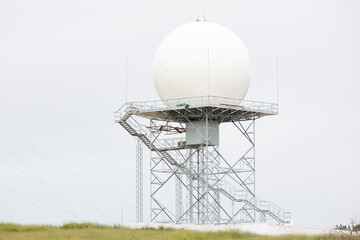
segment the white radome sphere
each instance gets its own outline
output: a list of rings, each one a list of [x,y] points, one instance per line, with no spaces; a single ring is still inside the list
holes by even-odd
[[[245,96],[249,87],[250,79],[251,66],[249,54],[246,47],[239,37],[230,30],[218,24],[205,21],[199,21],[184,25],[172,31],[163,39],[156,52],[153,63],[153,77],[156,89],[159,96],[163,101],[169,99],[210,96],[230,98],[242,100]]]

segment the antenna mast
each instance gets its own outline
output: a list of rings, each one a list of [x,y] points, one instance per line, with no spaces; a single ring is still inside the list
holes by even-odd
[[[278,76],[279,78],[278,69],[278,57],[276,57],[276,79],[277,83],[276,81],[277,87],[277,105],[279,105],[279,83]],[[279,106],[278,107],[279,109]]]
[[[127,55],[126,58],[126,62],[125,77],[125,98],[126,98],[125,102],[127,102],[127,67],[128,63],[127,60]]]

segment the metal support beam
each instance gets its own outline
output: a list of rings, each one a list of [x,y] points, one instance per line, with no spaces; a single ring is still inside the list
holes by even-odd
[[[135,139],[136,149],[136,222],[143,222],[143,143],[141,139],[136,137]]]
[[[187,178],[187,192],[186,190],[187,202],[186,209],[189,209],[186,215],[186,223],[194,223],[193,220],[193,210],[194,194],[194,190],[193,192],[194,185],[193,183],[194,179],[192,178]],[[189,149],[188,159],[187,166],[188,169],[194,169],[193,158],[193,149]]]
[[[178,221],[181,221],[181,217],[183,212],[183,197],[182,190],[183,186],[181,182],[182,180],[182,176],[179,172],[176,174],[175,183],[175,191],[176,209],[176,217]]]

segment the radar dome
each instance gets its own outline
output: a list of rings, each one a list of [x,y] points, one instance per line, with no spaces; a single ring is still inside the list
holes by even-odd
[[[196,22],[184,25],[172,31],[163,39],[156,52],[153,63],[153,76],[155,87],[159,96],[163,101],[168,99],[185,98],[205,96],[211,96],[238,99],[240,103],[245,96],[249,87],[251,67],[249,54],[246,47],[239,37],[230,30],[218,24],[210,22],[201,19]]]

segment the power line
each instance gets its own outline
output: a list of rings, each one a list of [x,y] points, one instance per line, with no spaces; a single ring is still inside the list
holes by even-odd
[[[105,190],[86,179],[77,174],[60,164],[41,153],[31,146],[18,132],[14,126],[12,126],[8,120],[7,122],[20,137],[22,141],[19,140],[10,135],[0,131],[16,141],[30,149],[35,153],[41,158],[44,160],[52,162],[55,165],[65,170],[80,179],[98,190],[102,191],[102,192],[111,197],[119,201],[133,209],[135,209],[135,207],[123,200],[119,198],[115,195]],[[92,153],[97,155],[104,159],[109,161],[113,163],[115,163],[114,161],[92,150],[91,150],[85,146],[75,142],[71,139],[70,139],[54,130],[50,129],[39,122],[36,121],[15,111],[12,111],[19,115],[30,120],[39,126],[64,138],[73,142]],[[135,171],[132,169],[127,168],[122,164],[121,164],[125,169],[130,170],[133,172]],[[78,191],[74,191],[82,198],[83,198],[79,193]],[[64,182],[68,184],[66,180],[64,178]],[[4,115],[0,113],[0,115]],[[71,183],[69,186],[71,187]],[[148,214],[145,215],[149,216]]]
[[[31,177],[34,178],[42,183],[42,184],[48,188],[52,188],[64,195],[82,204],[83,205],[88,207],[96,211],[101,214],[110,218],[113,220],[118,220],[118,219],[108,214],[85,202],[75,198],[59,189],[43,182],[34,172],[25,165],[31,172],[34,175],[31,175],[16,167],[12,165],[11,166],[14,168]],[[43,194],[32,186],[25,180],[10,169],[11,172],[15,175],[21,179],[28,185],[32,188],[39,193],[44,196]],[[70,210],[71,215],[84,220],[88,220],[81,217],[76,214],[68,207],[68,210]],[[23,162],[12,150],[8,148],[9,151],[13,154],[15,158],[22,162],[24,164]],[[63,202],[58,195],[56,195],[52,190],[51,192],[62,202]],[[45,195],[45,197],[56,205],[58,205],[50,199]],[[0,141],[7,147],[8,147],[1,138]],[[67,211],[65,211],[65,212],[70,213]],[[8,164],[10,165],[11,164],[7,163]]]
[[[22,180],[25,184],[32,188],[35,191],[47,199],[55,205],[48,205],[50,206],[66,213],[74,217],[86,220],[78,215],[66,205],[62,204],[68,209],[65,209],[61,207],[55,202],[50,198],[42,192],[37,189],[33,186],[21,176],[19,175],[10,168],[9,168],[5,165],[4,164],[4,162],[0,162],[0,164],[6,168],[17,177]],[[31,175],[27,173],[13,165],[6,162],[6,164],[7,164],[13,168],[33,178],[39,178],[35,175]],[[59,201],[63,203],[63,199],[62,201],[59,196],[49,189],[49,185],[48,185],[42,181],[40,181],[44,186],[48,188],[48,189]],[[20,160],[17,155],[14,154],[11,150],[12,149],[7,149],[19,160]],[[2,139],[0,139],[0,140],[6,148],[7,147],[4,143]]]
[[[37,121],[12,109],[10,109],[2,104],[3,108],[4,107],[20,116],[31,121],[41,128],[47,130],[47,131],[59,136],[68,142],[73,142],[71,143],[75,145],[82,148],[87,151],[105,160],[114,164],[120,163],[121,167],[125,169],[135,173],[134,169],[129,168],[125,165],[120,162],[115,161],[106,156],[95,151],[93,149],[78,142],[73,139],[66,136],[58,132],[53,129],[51,129],[40,122]],[[0,113],[11,128],[15,131],[17,135],[21,136],[13,125],[7,119],[5,115],[1,113]],[[22,137],[21,137],[24,142],[27,143],[27,141]]]
[[[32,171],[30,167],[27,166],[24,161],[23,162],[13,150],[0,138],[0,142],[2,142],[2,143],[12,155],[26,167],[33,176],[33,178],[35,178],[53,194],[67,209],[71,214],[72,215],[76,217],[80,218],[82,218],[78,216],[56,193],[49,188],[49,185],[48,185],[44,182]],[[56,205],[57,204],[47,197],[46,198],[51,201]],[[29,185],[29,183],[24,180],[25,183]]]
[[[12,169],[0,162],[0,166],[1,165],[6,168],[13,174],[21,180],[27,185],[35,191],[49,200],[52,204],[47,203],[36,199],[37,202],[40,202],[45,205],[52,208],[65,213],[72,216],[72,217],[79,218],[85,220],[87,219],[85,219],[72,212],[65,209],[61,207],[55,202],[33,186],[23,178],[12,170]],[[15,168],[14,166],[11,167]],[[68,219],[67,219],[68,221],[70,220]]]
[[[49,205],[45,203],[37,200],[30,200],[30,197],[26,196],[27,197],[21,196],[24,195],[24,194],[15,190],[11,189],[8,187],[0,183],[0,188],[1,188],[6,191],[17,197],[22,199],[27,202],[32,204],[60,218],[63,219],[63,217],[59,215],[48,209],[47,209],[37,203],[39,202],[43,203],[45,205]],[[69,221],[68,219],[67,221]]]
[[[18,142],[31,150],[35,153],[41,158],[46,161],[52,162],[52,163],[66,171],[73,175],[92,186],[93,187],[101,191],[111,197],[134,209],[135,209],[135,207],[119,198],[115,195],[105,190],[86,179],[75,173],[69,169],[68,169],[62,165],[43,154],[38,151],[34,148],[29,145],[28,143],[24,143],[20,141],[12,136],[2,131],[0,131],[2,133],[8,136],[14,140]]]
[[[7,123],[11,127],[18,137],[19,139],[20,137],[21,141],[17,139],[16,141],[20,142],[20,144],[22,140],[23,144],[25,144],[29,145],[29,144],[22,136],[12,124],[8,121],[4,115],[0,113],[0,115],[2,115]],[[72,184],[68,184],[70,183],[61,175],[59,173],[58,175],[69,188],[73,190],[73,192],[77,194],[81,199],[85,200],[85,199],[79,192],[73,188]],[[13,139],[15,139],[15,137],[10,136],[10,135],[3,132],[5,134]],[[61,136],[60,133],[59,135]]]

